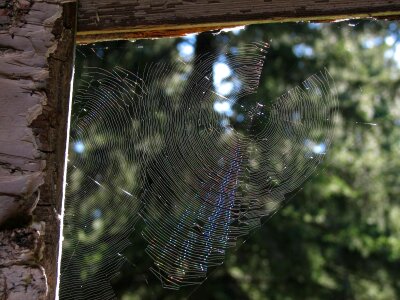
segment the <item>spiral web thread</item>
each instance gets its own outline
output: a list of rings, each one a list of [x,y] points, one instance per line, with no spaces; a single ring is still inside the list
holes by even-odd
[[[145,222],[145,230],[141,233],[148,244],[146,251],[154,263],[150,269],[161,281],[164,287],[174,289],[187,285],[200,284],[206,277],[210,267],[222,264],[228,248],[234,246],[238,237],[245,235],[260,224],[260,218],[269,215],[278,209],[286,194],[299,188],[315,170],[326,154],[333,136],[334,121],[338,103],[334,83],[327,70],[315,74],[268,105],[264,102],[246,103],[246,97],[257,92],[267,46],[262,43],[253,43],[231,51],[224,50],[216,56],[203,54],[192,63],[153,63],[138,74],[117,67],[112,70],[88,69],[82,84],[74,99],[78,112],[73,111],[64,232],[65,240],[61,271],[61,285],[60,298],[65,299],[108,299],[114,297],[109,280],[124,261],[121,253],[129,244],[128,238],[139,218]],[[213,69],[217,61],[230,68],[228,79],[232,85],[228,93],[221,94],[215,85]],[[222,104],[241,111],[243,117],[240,125],[233,120],[237,113],[222,113],[214,108]]]

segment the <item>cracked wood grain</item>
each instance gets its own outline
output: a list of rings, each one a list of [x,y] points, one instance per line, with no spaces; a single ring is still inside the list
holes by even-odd
[[[57,270],[60,224],[59,216],[61,207],[65,153],[70,82],[72,76],[75,27],[75,2],[65,3],[61,0],[0,0],[0,171],[0,299],[54,299],[57,276]]]
[[[86,43],[105,40],[145,38],[183,35],[189,33],[234,26],[270,22],[310,21],[330,21],[334,20],[359,17],[396,18],[400,15],[400,0],[310,0],[189,0],[123,0],[119,1],[107,0],[79,0],[77,42]]]

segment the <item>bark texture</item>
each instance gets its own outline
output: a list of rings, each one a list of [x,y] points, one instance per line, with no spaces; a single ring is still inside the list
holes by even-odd
[[[77,41],[83,43],[93,42],[101,40],[141,38],[146,37],[179,36],[186,33],[203,31],[225,27],[265,22],[273,22],[309,20],[319,20],[324,21],[358,17],[397,18],[400,14],[400,0],[250,0],[122,0],[118,1],[112,0],[79,0]]]
[[[75,18],[75,3],[65,3],[61,0],[0,0],[0,299],[54,299],[57,276],[58,249],[60,226],[60,214],[62,194],[70,81],[72,76]]]

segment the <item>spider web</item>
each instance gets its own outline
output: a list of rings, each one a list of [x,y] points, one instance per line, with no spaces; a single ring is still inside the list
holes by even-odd
[[[111,70],[88,68],[83,78],[83,83],[76,93],[72,120],[65,210],[64,247],[62,259],[60,299],[108,299],[114,297],[109,278],[117,272],[124,261],[121,252],[127,247],[136,222],[143,220],[145,228],[142,234],[148,245],[145,252],[154,260],[150,269],[166,288],[176,289],[188,285],[199,284],[206,278],[210,268],[222,264],[228,248],[235,246],[238,238],[258,226],[262,217],[270,215],[278,209],[287,194],[299,188],[320,164],[331,144],[338,104],[334,83],[327,70],[315,74],[271,103],[263,101],[248,103],[247,96],[256,94],[268,44],[253,43],[231,51],[226,48],[216,55],[202,55],[190,64],[180,61],[173,63],[160,62],[149,65],[136,73],[117,67]],[[224,83],[230,83],[224,91],[216,83],[216,63],[225,70]]]

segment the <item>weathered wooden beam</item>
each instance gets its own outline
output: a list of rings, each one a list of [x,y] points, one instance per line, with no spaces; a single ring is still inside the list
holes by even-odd
[[[0,0],[0,299],[54,299],[57,280],[57,266],[59,249],[60,223],[63,189],[63,182],[70,87],[72,75],[76,12],[76,3],[66,3],[62,0]]]
[[[121,39],[131,39],[148,37],[178,36],[188,33],[220,28],[266,22],[315,21],[326,21],[351,18],[364,18],[368,17],[387,18],[400,15],[400,0],[264,0],[122,0],[118,1],[112,0],[79,0],[77,39],[78,43],[86,43],[104,40]]]

